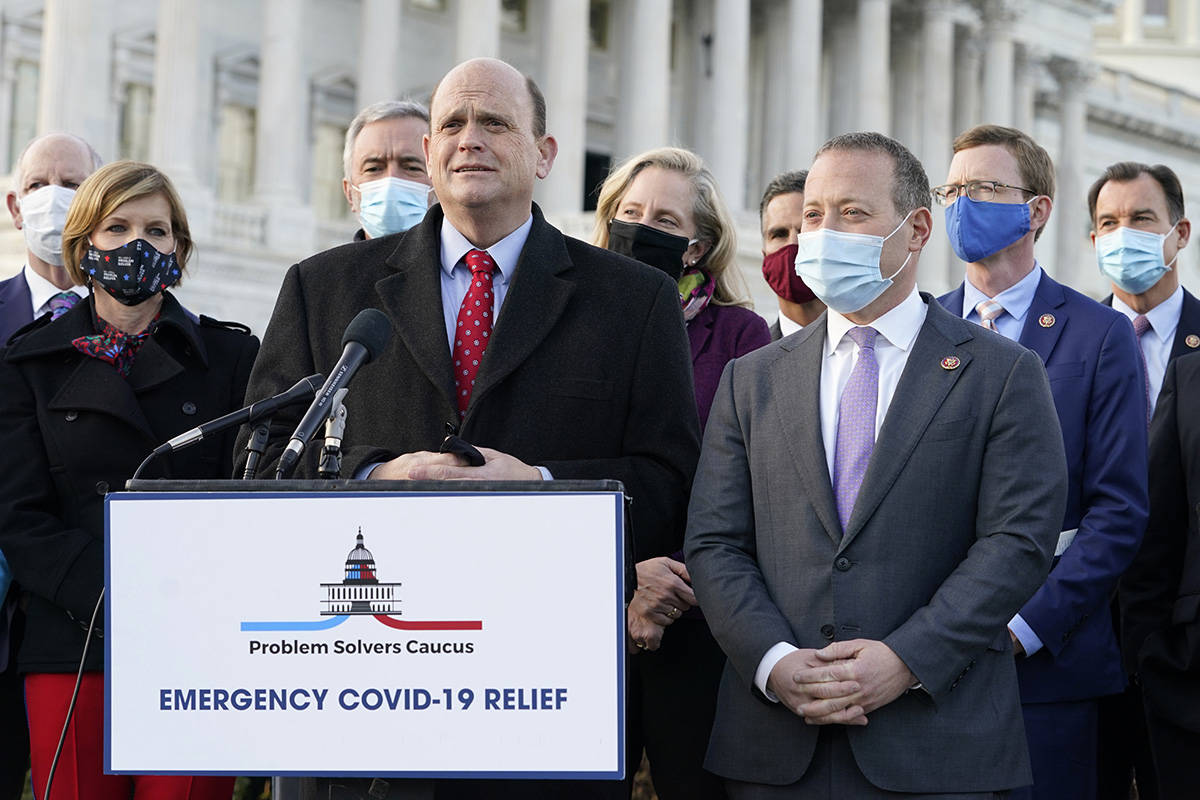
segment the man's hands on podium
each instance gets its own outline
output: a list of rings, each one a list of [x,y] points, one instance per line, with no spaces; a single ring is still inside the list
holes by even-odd
[[[790,709],[813,725],[834,724],[867,725],[867,714],[892,702],[916,683],[916,678],[904,663],[887,645],[875,640],[858,639],[833,643],[820,650],[799,650],[786,656],[775,665],[768,679],[768,688]]]
[[[425,451],[404,454],[377,466],[370,474],[369,479],[402,480],[543,480],[542,472],[512,456],[489,448],[479,447],[479,451],[485,458],[484,465],[477,467],[468,466],[464,457],[449,453],[437,453]]]
[[[691,580],[685,563],[666,557],[658,557],[639,562],[636,566],[638,587],[627,609],[627,629],[629,636],[630,652],[635,653],[639,650],[655,651],[659,648],[666,627],[672,624],[687,610],[698,603],[690,584]]]

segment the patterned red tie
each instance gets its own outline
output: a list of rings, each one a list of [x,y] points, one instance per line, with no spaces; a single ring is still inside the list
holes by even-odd
[[[466,253],[465,260],[472,273],[471,283],[458,313],[452,356],[454,367],[457,406],[460,418],[465,417],[478,370],[492,330],[493,291],[492,284],[492,274],[495,268],[493,260],[485,251],[474,249]]]

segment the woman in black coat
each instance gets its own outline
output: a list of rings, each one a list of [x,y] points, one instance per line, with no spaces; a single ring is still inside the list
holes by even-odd
[[[93,617],[82,685],[55,773],[52,800],[128,800],[135,792],[173,800],[229,800],[233,778],[177,776],[120,776],[103,774],[103,614],[98,601],[103,584],[103,503],[106,492],[120,490],[151,448],[200,423],[240,407],[259,342],[242,326],[191,316],[166,289],[179,281],[192,246],[183,206],[168,179],[150,165],[121,161],[99,169],[81,185],[68,213],[63,239],[64,259],[76,283],[90,286],[91,296],[51,323],[49,314],[31,325],[0,354],[0,546],[22,591],[27,626],[16,656],[24,676],[30,726],[33,785],[42,798]],[[143,476],[196,479],[228,477],[234,437],[232,432],[154,461]]]

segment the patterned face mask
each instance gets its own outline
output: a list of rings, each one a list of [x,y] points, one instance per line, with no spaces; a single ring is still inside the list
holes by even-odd
[[[81,269],[95,284],[100,286],[117,301],[128,306],[137,305],[179,281],[180,271],[174,252],[165,254],[158,251],[147,241],[139,238],[111,250],[103,251],[90,244],[81,263]]]

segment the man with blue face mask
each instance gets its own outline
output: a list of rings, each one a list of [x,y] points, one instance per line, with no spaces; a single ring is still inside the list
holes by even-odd
[[[1034,354],[949,313],[916,287],[919,256],[932,231],[928,179],[920,163],[903,145],[876,132],[839,135],[820,149],[807,177],[795,269],[829,310],[800,331],[729,363],[717,390],[692,491],[684,549],[696,594],[727,657],[705,768],[724,777],[730,798],[989,798],[1031,781],[1007,621],[1045,578],[1065,502],[1067,474],[1057,417],[1043,368]]]
[[[1034,781],[1032,791],[1014,793],[1014,797],[1059,798],[1096,797],[1098,698],[1120,693],[1126,685],[1109,606],[1117,581],[1137,551],[1147,518],[1147,404],[1134,331],[1126,317],[1051,279],[1034,258],[1034,242],[1050,216],[1054,186],[1054,167],[1046,151],[1020,130],[983,124],[957,136],[947,184],[934,188],[934,198],[944,206],[951,247],[966,263],[966,282],[938,300],[950,311],[1032,349],[1044,362],[1059,418],[1070,471],[1070,489],[1051,571],[1045,583],[1008,623],[1016,658]],[[1041,466],[1032,461],[1023,467],[1036,472]]]
[[[344,176],[342,185],[351,213],[355,214],[361,226],[354,238],[358,241],[406,231],[422,219],[429,205],[431,181],[428,176],[421,141],[429,131],[429,113],[422,104],[406,100],[379,102],[366,107],[359,112],[348,127],[343,155]]]
[[[1150,409],[1155,408],[1170,362],[1200,347],[1200,302],[1179,284],[1178,257],[1190,238],[1190,221],[1185,217],[1183,192],[1178,177],[1168,166],[1121,162],[1109,166],[1087,193],[1098,268],[1112,282],[1113,294],[1103,301],[1130,319],[1138,336]],[[1142,800],[1155,800],[1155,761],[1147,731],[1143,705],[1144,681],[1131,683],[1124,694],[1104,699],[1100,708],[1101,798],[1127,797],[1134,774]],[[1133,624],[1119,626],[1127,673],[1137,674],[1140,645],[1147,637],[1145,630],[1160,623],[1158,609],[1166,601],[1168,609],[1177,586],[1156,576],[1166,565],[1154,562],[1155,548],[1147,544],[1123,579],[1118,593],[1121,603],[1129,606]],[[1153,522],[1156,492],[1175,495],[1178,469],[1155,469],[1152,445],[1150,487]],[[1156,718],[1176,702],[1175,693],[1150,680]]]

